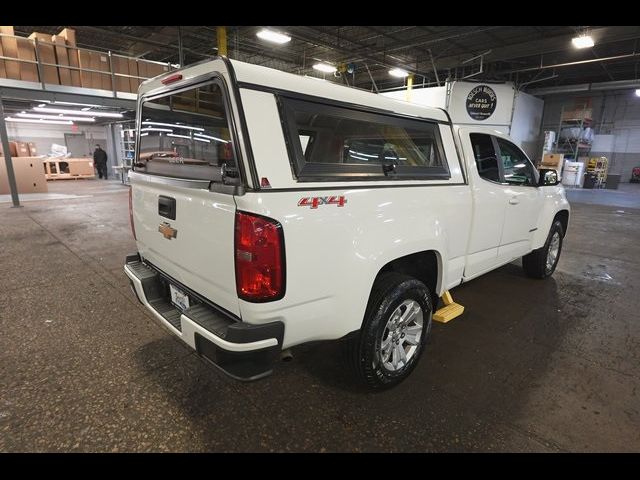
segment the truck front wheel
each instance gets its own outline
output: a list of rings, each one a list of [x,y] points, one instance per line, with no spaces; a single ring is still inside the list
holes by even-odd
[[[559,260],[563,242],[564,232],[562,224],[559,220],[555,220],[551,228],[547,239],[543,247],[535,250],[522,258],[523,269],[528,276],[541,279],[545,278],[553,274]]]
[[[431,294],[424,283],[407,275],[391,272],[380,275],[374,284],[360,334],[349,341],[348,350],[349,356],[357,376],[372,389],[382,389],[395,386],[410,375],[423,351],[431,328],[432,316]]]

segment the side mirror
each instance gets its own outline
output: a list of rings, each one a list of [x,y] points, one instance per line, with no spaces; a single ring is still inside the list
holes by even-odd
[[[539,186],[551,186],[556,185],[560,183],[556,170],[550,169],[540,169],[539,171],[540,177],[539,182]]]

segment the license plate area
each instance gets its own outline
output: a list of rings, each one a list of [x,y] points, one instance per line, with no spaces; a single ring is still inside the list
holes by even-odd
[[[187,310],[190,306],[190,301],[188,295],[183,291],[177,287],[170,283],[169,286],[171,300],[172,304],[182,311]]]

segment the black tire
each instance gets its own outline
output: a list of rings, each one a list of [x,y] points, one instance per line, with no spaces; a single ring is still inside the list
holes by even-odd
[[[418,280],[407,275],[392,272],[383,274],[377,279],[373,287],[365,315],[362,327],[359,334],[349,340],[347,344],[347,354],[355,374],[362,381],[370,388],[378,390],[393,387],[408,377],[415,367],[421,355],[425,348],[425,344],[431,329],[432,317],[432,306],[431,293],[425,284]],[[382,361],[381,344],[386,332],[388,340],[391,335],[387,329],[387,323],[392,315],[399,307],[401,311],[406,311],[405,301],[415,300],[422,310],[422,329],[417,340],[416,348],[403,366],[394,371],[386,368]]]
[[[559,220],[555,220],[551,227],[546,241],[543,247],[533,251],[527,255],[522,257],[523,268],[526,274],[532,278],[543,279],[552,275],[555,270],[561,254],[564,235],[564,230],[562,224]],[[551,242],[556,233],[559,237],[559,249],[555,260],[549,268],[547,265],[547,258]]]

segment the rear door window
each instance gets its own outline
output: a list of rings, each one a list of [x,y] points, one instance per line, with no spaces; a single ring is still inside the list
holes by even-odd
[[[473,150],[474,157],[479,175],[484,179],[495,182],[501,182],[498,161],[492,137],[487,134],[471,133],[470,138]]]
[[[146,173],[179,178],[203,180],[213,180],[224,163],[228,170],[236,170],[236,161],[225,99],[220,82],[214,81],[207,84],[191,87],[150,99],[143,102],[140,112],[140,130],[138,134],[138,166],[134,169]]]

